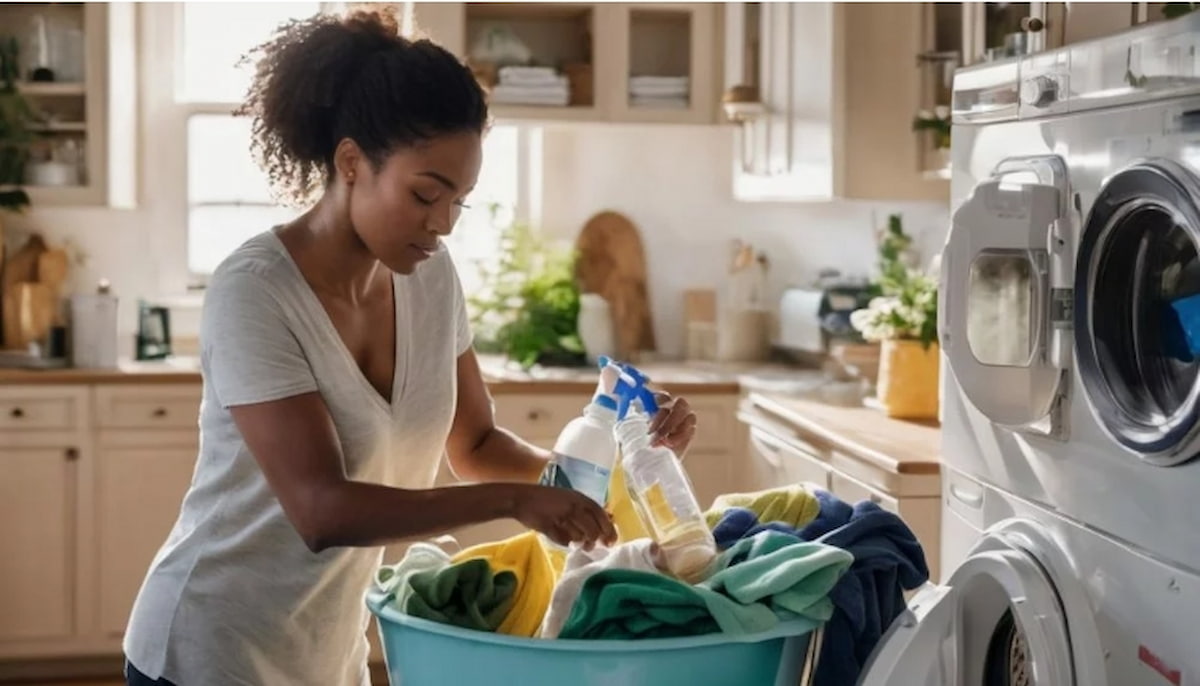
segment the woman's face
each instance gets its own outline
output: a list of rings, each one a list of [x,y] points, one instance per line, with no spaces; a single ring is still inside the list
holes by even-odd
[[[365,157],[358,156],[351,168],[348,209],[351,222],[361,240],[377,259],[396,273],[409,274],[438,249],[440,237],[451,232],[470,192],[476,184],[482,160],[481,136],[473,131],[441,136],[392,152],[377,171]]]

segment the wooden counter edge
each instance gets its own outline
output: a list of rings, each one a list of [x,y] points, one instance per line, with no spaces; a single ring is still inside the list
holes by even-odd
[[[822,423],[795,411],[782,402],[776,401],[768,394],[753,392],[749,394],[750,402],[768,413],[776,416],[794,425],[804,432],[814,435],[827,444],[853,454],[890,472],[901,474],[940,474],[940,449],[928,460],[898,460],[875,448],[865,445],[842,432],[829,428]],[[894,422],[901,420],[888,419],[881,414],[881,419]]]

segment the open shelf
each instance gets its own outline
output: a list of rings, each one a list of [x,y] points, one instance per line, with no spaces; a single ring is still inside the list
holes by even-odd
[[[629,81],[628,98],[630,108],[674,110],[688,109],[691,103],[692,75],[691,55],[692,49],[692,12],[657,9],[631,9],[629,16]]]
[[[590,5],[542,3],[467,3],[465,7],[465,33],[468,61],[490,94],[498,117],[506,108],[511,111],[592,108],[595,104],[595,95],[592,83],[594,58],[592,43],[595,23],[594,8]],[[519,66],[527,70],[522,80],[505,72],[504,66]],[[507,43],[516,49],[500,52],[496,47]],[[540,73],[527,69],[538,68]]]

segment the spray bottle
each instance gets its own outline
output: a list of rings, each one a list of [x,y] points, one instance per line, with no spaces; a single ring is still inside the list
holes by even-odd
[[[715,542],[696,499],[692,485],[674,452],[665,446],[653,446],[649,430],[650,418],[658,409],[652,393],[646,386],[646,377],[630,365],[618,365],[619,373],[609,392],[618,397],[616,423],[613,431],[621,448],[623,470],[627,488],[645,528],[662,549],[668,569],[677,577],[690,583],[699,582],[717,553]],[[635,409],[635,404],[642,406],[640,412]]]
[[[613,432],[619,409],[618,398],[608,390],[615,387],[619,366],[602,356],[599,361],[601,377],[592,400],[584,409],[582,415],[569,422],[556,440],[552,458],[539,479],[539,484],[569,488],[579,491],[603,507],[606,503],[609,482],[616,455],[616,443]]]

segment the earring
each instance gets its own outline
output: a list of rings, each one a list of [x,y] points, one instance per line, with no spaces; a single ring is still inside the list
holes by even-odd
[[[349,183],[353,183],[355,179],[355,176],[354,172],[347,172],[346,177],[347,182]]]

